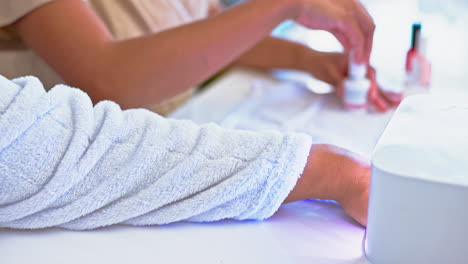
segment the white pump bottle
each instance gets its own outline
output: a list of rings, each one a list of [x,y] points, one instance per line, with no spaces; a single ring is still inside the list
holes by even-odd
[[[355,109],[366,108],[367,104],[368,93],[370,89],[371,83],[366,77],[367,73],[367,64],[357,64],[353,62],[352,56],[353,52],[351,51],[349,61],[350,61],[349,65],[348,76],[344,83],[344,104],[347,109]]]

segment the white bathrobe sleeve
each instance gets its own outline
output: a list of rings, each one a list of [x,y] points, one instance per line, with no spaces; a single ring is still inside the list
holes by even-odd
[[[27,77],[10,81],[0,76],[0,227],[32,229],[56,226],[74,230],[91,229],[116,224],[143,225],[157,225],[180,221],[204,222],[225,219],[265,219],[274,213],[293,188],[305,165],[312,141],[308,136],[300,134],[281,134],[277,132],[255,132],[230,130],[211,124],[199,126],[192,122],[166,119],[154,113],[141,109],[122,111],[116,103],[105,101],[93,106],[88,96],[80,90],[61,85],[55,87],[47,93],[35,77]]]

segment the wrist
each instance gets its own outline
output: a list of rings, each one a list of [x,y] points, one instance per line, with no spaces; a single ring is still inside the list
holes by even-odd
[[[362,160],[352,153],[341,148],[325,144],[312,145],[305,169],[295,187],[285,201],[286,202],[308,199],[334,200],[342,204],[347,202],[349,197],[352,197],[353,193],[358,193],[360,188],[366,188],[367,184],[362,184],[361,181],[368,179],[370,174],[369,167],[363,159]]]
[[[344,193],[343,191],[346,187],[343,175],[343,172],[341,168],[343,157],[339,148],[329,145],[315,145],[312,154],[314,160],[312,161],[313,165],[313,172],[316,176],[314,177],[317,184],[317,188],[311,189],[311,198],[334,200],[339,202],[343,200]]]
[[[325,199],[330,200],[334,200],[340,203],[345,203],[350,196],[360,191],[359,188],[365,188],[366,184],[361,184],[362,180],[368,179],[362,176],[369,173],[369,166],[365,160],[346,150],[332,145],[313,145],[311,152],[308,166],[309,178],[311,187],[308,194],[309,198]]]
[[[368,161],[362,157],[350,151],[335,147],[337,155],[340,155],[337,159],[335,175],[340,178],[338,187],[335,193],[333,193],[334,199],[332,199],[342,204],[346,204],[349,200],[358,195],[367,191],[369,186],[370,172],[370,165]]]

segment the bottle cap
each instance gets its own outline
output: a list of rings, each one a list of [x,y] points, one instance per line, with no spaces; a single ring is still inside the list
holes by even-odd
[[[365,64],[357,64],[350,62],[349,66],[349,70],[348,72],[349,78],[356,80],[365,79],[366,79],[367,71],[367,65]]]
[[[367,71],[367,65],[364,63],[361,64],[355,63],[354,58],[355,53],[352,49],[349,54],[348,62],[349,60],[348,69],[348,78],[350,79],[357,80],[366,79]]]
[[[412,32],[411,45],[411,49],[417,49],[419,45],[419,42],[418,44],[420,34],[422,27],[421,23],[414,23],[412,26]]]

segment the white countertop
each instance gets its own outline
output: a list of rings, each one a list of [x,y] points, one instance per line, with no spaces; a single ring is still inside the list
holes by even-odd
[[[348,217],[338,205],[313,201],[303,201],[283,206],[271,219],[262,222],[250,221],[243,222],[225,221],[208,224],[179,223],[163,226],[139,227],[116,226],[92,231],[78,232],[56,229],[50,229],[35,231],[20,231],[4,230],[0,231],[0,264],[45,263],[52,264],[111,263],[115,264],[126,263],[211,263],[222,264],[255,263],[276,263],[280,264],[291,263],[340,264],[348,263],[357,264],[368,263],[361,256],[361,242],[364,230]]]

